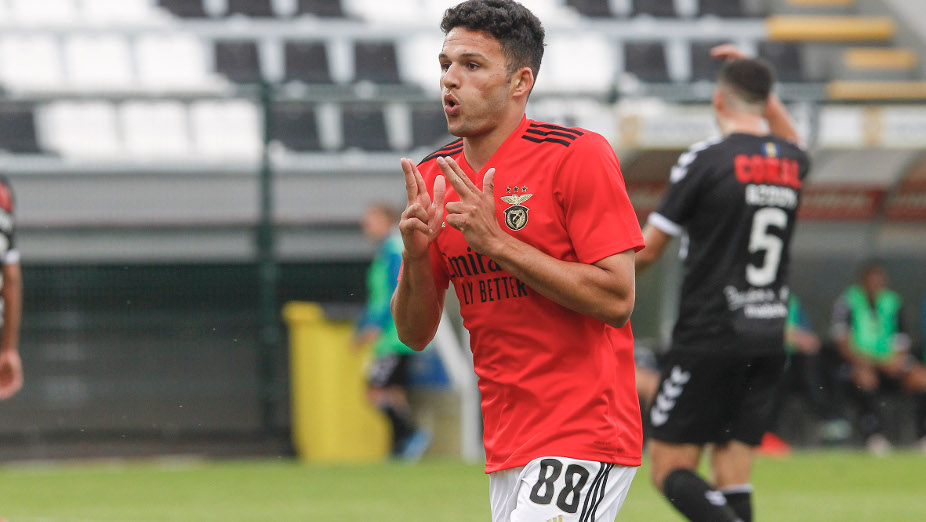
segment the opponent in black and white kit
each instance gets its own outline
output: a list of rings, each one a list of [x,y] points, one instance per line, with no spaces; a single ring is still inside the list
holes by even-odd
[[[809,168],[809,159],[781,102],[771,92],[775,76],[766,63],[748,58],[727,44],[711,51],[715,58],[727,60],[720,73],[712,104],[723,137],[694,145],[682,155],[671,172],[669,188],[658,210],[651,215],[644,230],[646,248],[635,258],[638,272],[657,259],[672,236],[683,236],[684,275],[678,319],[651,412],[652,438],[649,446],[654,483],[680,512],[693,521],[751,521],[751,489],[749,478],[753,447],[758,445],[767,426],[772,397],[784,368],[783,334],[787,316],[789,247],[803,180]],[[704,444],[716,444],[711,460],[716,484],[710,485],[695,473]]]
[[[19,254],[14,241],[14,207],[13,194],[8,180],[4,176],[0,176],[0,265],[2,265],[0,281],[0,305],[2,321],[0,332],[0,400],[10,398],[21,389],[23,382],[23,371],[18,348],[22,305],[22,283]]]

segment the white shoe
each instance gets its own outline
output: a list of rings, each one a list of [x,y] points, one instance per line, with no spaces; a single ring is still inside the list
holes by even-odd
[[[875,456],[880,457],[885,456],[891,452],[892,446],[890,442],[881,434],[873,434],[866,441],[866,449]]]

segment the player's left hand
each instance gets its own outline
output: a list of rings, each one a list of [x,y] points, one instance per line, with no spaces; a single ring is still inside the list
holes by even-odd
[[[446,178],[459,196],[460,200],[446,204],[447,215],[446,220],[447,224],[463,233],[467,242],[476,252],[491,256],[492,249],[499,246],[503,240],[509,236],[502,231],[498,223],[494,198],[494,168],[488,170],[484,177],[482,191],[475,185],[452,158],[441,157],[436,160]]]
[[[21,360],[17,350],[3,350],[0,354],[0,401],[11,397],[21,389],[23,384],[23,373]]]

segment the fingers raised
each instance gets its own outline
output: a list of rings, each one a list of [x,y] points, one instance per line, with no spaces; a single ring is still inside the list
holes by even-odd
[[[490,197],[494,195],[494,182],[495,168],[490,168],[486,173],[483,180],[483,192],[489,195]]]
[[[447,157],[439,157],[437,160],[438,165],[444,173],[454,190],[460,195],[461,199],[470,196],[475,193],[479,192],[477,188],[463,171],[461,167],[451,158]]]
[[[412,203],[417,198],[419,191],[416,173],[417,170],[413,162],[407,158],[402,158],[401,163],[405,176],[405,182],[408,200],[408,203]]]

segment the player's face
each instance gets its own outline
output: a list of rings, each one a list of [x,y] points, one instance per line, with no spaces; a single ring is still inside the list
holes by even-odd
[[[467,30],[463,28],[454,28],[447,34],[439,59],[442,70],[441,83],[445,114],[448,122],[448,129],[454,136],[470,138],[491,133],[512,101],[510,90],[510,77],[507,72],[507,62],[499,42],[487,33]]]

